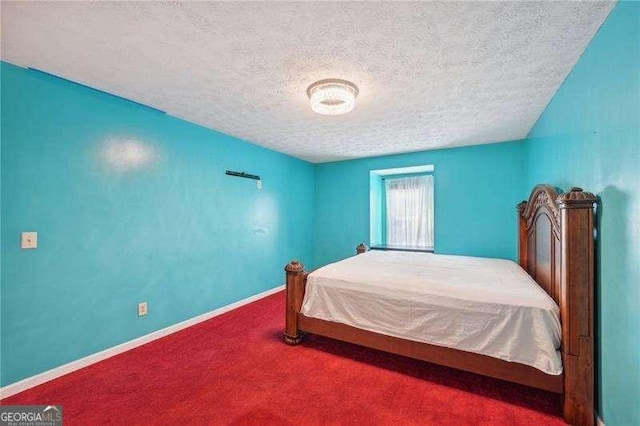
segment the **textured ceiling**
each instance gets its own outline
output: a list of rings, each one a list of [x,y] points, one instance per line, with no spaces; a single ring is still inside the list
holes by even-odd
[[[446,3],[286,3],[163,3],[143,2],[107,3],[2,3],[2,59],[17,65],[34,67],[163,110],[175,116],[296,157],[316,162],[520,139],[524,138],[614,5],[610,2]],[[342,78],[355,82],[361,90],[354,111],[344,116],[322,116],[311,112],[305,90],[310,83],[323,78]]]

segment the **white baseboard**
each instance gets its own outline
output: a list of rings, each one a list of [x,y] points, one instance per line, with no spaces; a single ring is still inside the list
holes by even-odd
[[[203,314],[118,345],[41,373],[27,378],[0,388],[0,398],[6,398],[59,377],[132,349],[194,325],[278,292],[284,289],[284,284],[274,288]]]
[[[600,417],[598,413],[596,413],[596,426],[605,426],[605,424],[601,417]]]

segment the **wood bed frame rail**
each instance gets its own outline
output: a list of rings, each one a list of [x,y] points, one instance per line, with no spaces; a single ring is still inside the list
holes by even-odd
[[[518,262],[556,302],[560,308],[562,331],[562,357],[564,372],[560,375],[550,375],[527,365],[509,362],[483,355],[383,335],[342,324],[308,317],[300,313],[308,274],[301,263],[295,260],[286,265],[286,329],[284,335],[285,342],[292,345],[299,344],[306,333],[312,333],[392,353],[563,394],[563,418],[568,424],[592,426],[594,422],[594,337],[593,333],[594,287],[594,223],[593,210],[596,199],[594,195],[579,188],[560,194],[551,185],[538,185],[533,190],[528,200],[518,204]],[[359,255],[368,249],[361,243],[356,250]]]

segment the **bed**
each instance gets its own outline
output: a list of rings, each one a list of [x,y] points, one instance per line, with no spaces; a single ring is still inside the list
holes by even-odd
[[[396,252],[368,252],[363,244],[357,247],[358,255],[307,273],[301,263],[295,260],[286,265],[286,319],[285,342],[292,345],[299,344],[308,332],[380,350],[562,394],[564,420],[573,425],[592,425],[594,421],[593,401],[594,381],[593,350],[594,210],[596,196],[577,187],[560,194],[550,185],[537,185],[528,200],[518,204],[518,264],[506,260]]]

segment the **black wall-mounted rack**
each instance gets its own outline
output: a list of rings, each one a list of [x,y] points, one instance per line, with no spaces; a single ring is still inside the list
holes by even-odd
[[[248,174],[244,172],[239,172],[228,170],[224,173],[227,175],[245,178],[257,180],[261,180],[260,176],[251,174]]]

